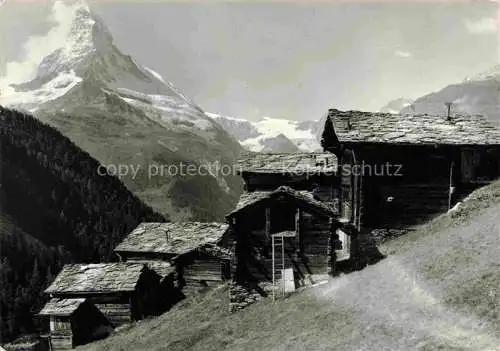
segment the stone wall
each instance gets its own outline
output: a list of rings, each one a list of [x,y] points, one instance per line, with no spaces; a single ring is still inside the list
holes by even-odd
[[[262,295],[254,289],[235,282],[231,282],[229,290],[230,298],[230,312],[235,312],[240,310],[264,298]]]

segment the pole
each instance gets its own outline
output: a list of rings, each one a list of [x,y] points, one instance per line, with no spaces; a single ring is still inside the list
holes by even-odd
[[[452,199],[453,187],[453,172],[454,162],[451,162],[450,166],[450,170],[449,187],[448,206],[448,210],[452,209],[451,208]]]
[[[275,238],[276,237],[272,236],[272,283],[273,289],[272,287],[273,293],[273,301],[275,301]]]
[[[284,240],[284,236],[282,233],[281,237],[282,241],[282,269],[281,273],[282,287],[282,295],[284,298],[285,294],[285,280],[284,282],[285,260],[284,255],[285,251],[284,248],[285,244]]]
[[[450,120],[451,118],[451,106],[454,104],[451,102],[446,102],[445,104],[447,107],[447,120]]]

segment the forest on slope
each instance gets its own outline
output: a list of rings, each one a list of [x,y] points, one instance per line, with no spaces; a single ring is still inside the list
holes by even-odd
[[[21,334],[35,331],[36,327],[32,317],[41,307],[45,300],[43,291],[66,262],[100,262],[114,259],[112,250],[119,241],[142,221],[154,221],[163,222],[169,220],[151,209],[128,190],[117,177],[98,175],[99,162],[78,147],[60,132],[29,115],[0,107],[0,343],[6,342]]]

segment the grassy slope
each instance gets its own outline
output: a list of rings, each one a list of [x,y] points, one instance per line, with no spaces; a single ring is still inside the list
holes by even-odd
[[[500,183],[496,183],[473,194],[457,212],[439,217],[416,232],[383,244],[381,250],[389,254],[388,258],[361,271],[339,277],[324,285],[298,293],[280,302],[265,301],[233,315],[228,314],[227,288],[222,288],[182,303],[161,317],[141,323],[108,339],[86,346],[83,350],[220,350],[224,349],[237,350],[437,350],[500,350],[500,265],[498,259],[500,244]]]

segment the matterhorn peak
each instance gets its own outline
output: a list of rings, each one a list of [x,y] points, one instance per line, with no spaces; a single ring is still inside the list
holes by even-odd
[[[81,0],[74,0],[68,1],[56,0],[53,5],[53,17],[57,24],[55,31],[59,28],[61,33],[61,39],[60,46],[42,60],[39,66],[36,74],[37,78],[41,78],[45,76],[51,76],[57,72],[75,70],[83,70],[82,63],[90,60],[92,55],[99,51],[105,52],[111,49],[112,43],[112,37],[108,29],[98,16],[91,11],[87,3]]]

